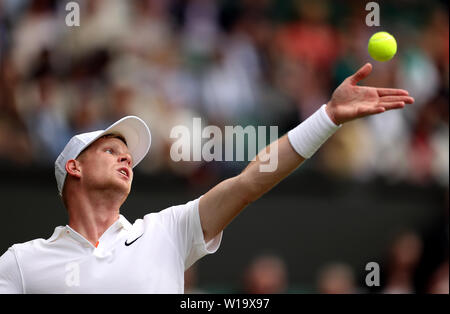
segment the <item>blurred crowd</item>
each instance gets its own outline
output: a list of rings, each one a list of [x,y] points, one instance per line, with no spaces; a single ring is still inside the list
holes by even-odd
[[[66,143],[75,134],[100,129],[127,115],[137,115],[149,124],[152,135],[151,151],[140,165],[139,170],[146,173],[169,173],[190,178],[203,171],[212,176],[229,171],[229,163],[216,163],[212,166],[199,162],[175,162],[170,159],[171,129],[177,125],[192,126],[192,118],[201,116],[203,125],[278,126],[279,137],[305,119],[329,99],[334,89],[347,77],[369,60],[374,66],[373,73],[362,84],[371,86],[405,88],[417,101],[407,108],[351,122],[343,126],[305,167],[312,167],[326,174],[360,180],[382,177],[393,182],[401,181],[419,185],[436,184],[443,186],[448,196],[449,172],[449,27],[447,2],[437,0],[421,1],[417,0],[381,2],[381,27],[366,27],[365,1],[261,0],[76,0],[80,7],[80,27],[66,26],[66,0],[0,0],[0,162],[18,167],[41,166],[50,168]],[[396,240],[382,270],[388,270],[381,293],[416,292],[415,273],[422,251],[422,239],[413,233],[403,235]],[[250,293],[283,293],[289,290],[287,267],[279,256],[262,256],[250,264],[243,277],[242,291]],[[317,275],[317,293],[361,293],[358,276],[347,263],[325,264]],[[397,37],[398,53],[394,59],[385,63],[376,62],[367,55],[367,42],[372,34],[383,29]],[[421,292],[448,292],[448,261],[434,266],[435,271],[422,281]],[[195,267],[187,273],[187,292],[196,290]]]
[[[0,0],[0,39],[1,55],[0,88],[0,158],[19,166],[32,164],[51,166],[69,138],[75,134],[102,128],[126,115],[137,115],[147,122],[152,132],[152,149],[140,168],[144,172],[167,172],[190,177],[205,165],[201,163],[172,162],[169,153],[171,144],[170,131],[175,125],[192,126],[192,117],[202,117],[202,126],[247,125],[278,125],[279,137],[328,101],[334,88],[367,61],[372,61],[375,69],[364,85],[404,88],[416,99],[415,104],[404,110],[391,112],[346,124],[317,155],[309,165],[329,174],[365,180],[377,176],[421,184],[433,182],[448,186],[449,154],[448,102],[449,80],[449,30],[447,6],[444,1],[398,1],[381,4],[381,27],[367,27],[365,3],[360,1],[312,1],[236,0],[220,1],[198,0],[77,0],[80,7],[80,27],[66,26],[66,1],[44,0]],[[397,56],[390,62],[381,63],[371,60],[367,52],[368,38],[378,30],[390,31],[397,39],[399,48]],[[228,168],[227,163],[219,163],[218,168]],[[217,167],[207,167],[212,173]]]

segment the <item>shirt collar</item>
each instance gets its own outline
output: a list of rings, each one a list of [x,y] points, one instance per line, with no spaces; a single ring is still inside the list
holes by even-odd
[[[74,238],[79,241],[85,242],[87,240],[77,232],[70,227],[71,226],[65,225],[67,226],[60,226],[56,227],[52,235],[48,240],[48,242],[53,242],[57,240],[57,239],[65,234],[69,234]],[[123,229],[127,231],[131,230],[132,226],[130,222],[122,215],[120,213],[118,220],[113,223],[105,232],[116,232],[123,228]]]
[[[53,242],[61,236],[66,229],[66,227],[64,226],[60,226],[56,227],[52,235],[47,241],[49,242]]]
[[[120,213],[118,221],[122,228],[123,228],[127,231],[129,231],[132,227],[131,223],[122,215]]]

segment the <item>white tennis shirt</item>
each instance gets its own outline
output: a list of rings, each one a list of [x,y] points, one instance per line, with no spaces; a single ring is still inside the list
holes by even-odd
[[[184,271],[203,256],[213,253],[218,249],[222,236],[222,232],[206,244],[204,240],[198,209],[199,198],[184,205],[170,207],[157,213],[151,213],[131,224],[122,216],[103,233],[96,247],[69,226],[57,227],[49,240],[37,239],[10,247],[0,258],[0,293],[184,293]]]

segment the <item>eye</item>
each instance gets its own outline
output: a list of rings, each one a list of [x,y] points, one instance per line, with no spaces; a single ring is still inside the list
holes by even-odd
[[[113,149],[109,148],[104,151],[109,154],[113,154]]]

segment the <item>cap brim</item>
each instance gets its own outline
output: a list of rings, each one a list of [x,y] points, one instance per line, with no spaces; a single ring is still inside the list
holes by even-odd
[[[151,134],[145,122],[141,119],[135,116],[128,116],[119,120],[103,131],[97,138],[97,139],[105,135],[110,134],[118,134],[124,137],[129,151],[132,157],[132,164],[134,168],[140,162],[141,162],[148,152],[151,145]]]

